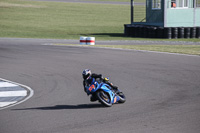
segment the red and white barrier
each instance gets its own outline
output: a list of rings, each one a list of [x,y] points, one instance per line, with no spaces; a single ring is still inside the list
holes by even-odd
[[[95,37],[87,37],[86,41],[87,43],[87,45],[95,45]]]
[[[80,45],[86,45],[87,44],[86,41],[87,37],[80,37]]]
[[[95,45],[95,37],[80,37],[80,45]]]

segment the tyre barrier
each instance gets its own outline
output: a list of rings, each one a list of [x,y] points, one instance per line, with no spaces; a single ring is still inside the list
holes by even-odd
[[[177,39],[178,37],[178,28],[177,27],[173,27],[172,30],[172,37],[173,39]]]
[[[186,27],[185,29],[184,27],[184,38],[190,38],[190,28]]]
[[[200,38],[200,27],[196,27],[196,38]]]
[[[190,38],[195,38],[196,34],[196,27],[192,27],[190,31]]]
[[[141,37],[148,38],[148,29],[145,27],[143,27],[143,36]]]
[[[164,38],[164,28],[162,27],[158,27],[157,30],[157,36],[156,34],[157,38]]]
[[[156,38],[156,35],[157,27],[150,27],[149,30],[149,38]]]
[[[150,26],[140,25],[136,25],[126,24],[128,25],[124,25],[124,32],[125,36],[134,37],[151,38],[163,38],[170,39],[185,38],[189,39],[190,38],[200,38],[200,27],[160,27]]]
[[[172,37],[172,29],[170,28],[164,28],[164,38],[171,39]]]
[[[178,30],[178,38],[184,38],[184,28],[183,27],[179,27]]]

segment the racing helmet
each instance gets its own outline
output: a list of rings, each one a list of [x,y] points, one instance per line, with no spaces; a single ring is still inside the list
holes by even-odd
[[[82,73],[82,75],[84,80],[88,79],[91,75],[92,73],[90,69],[85,69]]]

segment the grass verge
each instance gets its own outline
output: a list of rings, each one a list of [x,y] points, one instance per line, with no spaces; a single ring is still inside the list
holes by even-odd
[[[99,37],[99,39],[114,38],[123,38],[123,25],[129,22],[129,11],[130,7],[127,5],[115,5],[97,4],[75,3],[70,3],[48,2],[31,1],[19,0],[0,0],[0,37],[9,37],[32,38],[45,38],[68,39],[79,39],[80,36],[85,35]]]
[[[107,48],[112,48],[129,49],[138,50],[153,51],[160,52],[177,53],[182,54],[195,55],[199,55],[200,57],[200,45],[79,45],[80,46],[98,47]],[[77,46],[77,45],[65,44],[55,44],[57,45],[61,45],[65,46],[66,45],[70,46],[69,45],[73,46]]]
[[[166,39],[149,39],[139,38],[125,37],[123,33],[124,31],[124,24],[130,23],[130,5],[94,4],[82,3],[46,2],[23,0],[0,0],[0,37],[30,38],[43,38],[66,39],[78,39],[82,36],[92,36],[96,37],[96,40],[162,40],[168,40]],[[200,42],[200,39],[171,39],[171,41],[187,41]],[[124,0],[115,0],[118,1],[126,1]]]

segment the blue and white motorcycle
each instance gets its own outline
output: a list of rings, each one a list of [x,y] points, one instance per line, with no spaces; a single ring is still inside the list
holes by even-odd
[[[107,107],[111,107],[114,103],[124,103],[126,100],[125,96],[119,89],[117,90],[111,89],[113,88],[109,86],[109,85],[105,83],[100,80],[95,81],[95,80],[94,78],[90,86],[86,88],[86,91],[88,95],[91,95],[102,104]],[[104,78],[108,80],[107,81],[110,79],[106,78]]]

